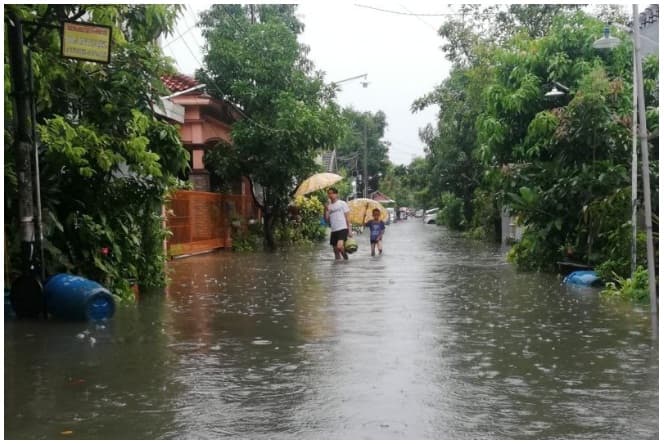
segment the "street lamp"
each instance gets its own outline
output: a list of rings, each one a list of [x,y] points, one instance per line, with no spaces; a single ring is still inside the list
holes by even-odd
[[[368,156],[367,139],[367,125],[365,119],[363,132],[364,140],[364,148],[363,171],[362,179],[363,185],[363,197],[366,198],[367,196],[368,172],[367,160]],[[334,87],[339,84],[347,81],[354,80],[360,78],[364,78],[364,81],[360,82],[363,88],[367,88],[369,83],[367,80],[367,73],[361,75],[355,76],[341,80],[336,82],[331,82]]]
[[[565,93],[559,90],[554,86],[551,91],[547,92],[545,95],[547,97],[558,97],[564,95]]]
[[[568,93],[569,93],[569,88],[559,83],[554,81],[553,83],[554,85],[551,90],[545,94],[545,97],[550,98],[555,97],[559,97]],[[557,87],[561,87],[560,91]]]
[[[610,35],[610,30],[608,24],[604,27],[604,33],[603,37],[599,39],[594,42],[593,47],[597,49],[612,49],[618,46],[621,42],[621,40],[617,38]]]
[[[640,55],[641,44],[640,38],[638,7],[635,3],[632,7],[633,11],[633,23],[632,27],[633,45],[633,66],[634,70],[633,81],[633,112],[634,118],[638,113],[638,136],[641,146],[644,204],[647,248],[647,257],[649,288],[649,293],[651,304],[651,313],[657,313],[657,298],[655,278],[654,251],[652,229],[652,213],[650,193],[650,182],[647,135],[645,112],[645,97],[643,82],[642,61]],[[611,37],[607,26],[604,30],[604,36],[594,42],[593,47],[600,49],[610,49],[615,47],[620,43],[619,39]],[[635,182],[636,148],[636,117],[633,121],[633,163],[632,180],[633,198],[632,205],[634,209],[636,183]],[[636,227],[635,220],[633,215],[633,226]]]
[[[347,81],[353,80],[361,78],[364,78],[364,81],[361,82],[362,86],[365,88],[368,86],[367,77],[368,74],[364,74],[355,76],[340,80],[341,81],[331,82],[332,86],[335,87],[338,85]]]

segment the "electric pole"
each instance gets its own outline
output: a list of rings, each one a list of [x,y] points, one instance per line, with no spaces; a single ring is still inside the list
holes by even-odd
[[[368,155],[367,140],[367,123],[365,117],[364,124],[364,148],[363,171],[363,197],[367,199],[368,181],[368,164],[367,159]]]
[[[654,250],[652,223],[652,214],[650,184],[649,159],[648,148],[644,90],[642,66],[642,61],[640,55],[640,50],[641,46],[640,37],[638,6],[634,3],[633,8],[633,29],[635,72],[636,76],[634,84],[637,89],[638,117],[638,125],[641,148],[644,203],[645,220],[647,247],[647,258],[650,304],[651,302],[651,313],[657,314],[657,290],[656,286]]]
[[[12,93],[14,100],[14,111],[15,133],[14,147],[15,165],[18,184],[18,206],[21,244],[24,263],[22,265],[28,270],[35,253],[35,234],[31,155],[31,148],[29,126],[29,109],[24,60],[22,23],[14,11],[8,11],[10,21],[7,31],[10,61],[12,88]]]

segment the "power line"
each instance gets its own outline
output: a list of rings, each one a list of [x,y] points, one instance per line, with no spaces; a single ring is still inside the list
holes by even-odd
[[[374,10],[381,12],[389,13],[399,15],[411,16],[430,17],[436,17],[459,16],[464,16],[469,14],[467,13],[418,13],[406,12],[377,8],[372,6],[359,4],[354,4],[354,6]],[[492,16],[497,15],[497,13],[483,13],[482,16]]]
[[[418,15],[414,15],[418,20],[425,24],[429,27],[435,32],[438,33],[438,30],[433,26],[429,23],[425,21]],[[400,5],[403,9],[412,14],[413,13],[404,6],[405,5],[400,4],[399,7]]]
[[[185,41],[183,35],[178,29],[177,31],[179,35],[183,40],[183,42],[191,55],[198,64],[200,69],[204,68],[203,67],[203,66],[199,59],[198,58],[191,49],[188,44],[186,40]]]
[[[354,4],[354,6],[373,10],[381,12],[389,13],[398,15],[415,16],[443,17],[447,16],[456,15],[462,15],[458,13],[417,13],[397,11],[384,9],[371,6],[367,5],[358,4]]]
[[[177,33],[181,35],[180,36],[163,45],[162,48],[165,48],[178,41],[182,39],[183,39],[183,35],[179,33],[179,32]],[[191,31],[196,26],[195,24],[191,26],[184,31],[184,35],[185,35]]]
[[[190,6],[186,6],[186,11],[192,19],[193,24],[191,28],[196,28],[197,26],[197,20],[193,10]],[[194,39],[196,44],[202,49],[203,45],[199,43],[196,33],[192,33],[193,39]],[[184,19],[186,24],[188,25],[188,21],[185,14],[182,19]]]

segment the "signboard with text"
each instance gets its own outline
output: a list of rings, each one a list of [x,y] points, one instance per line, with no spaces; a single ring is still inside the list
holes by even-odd
[[[101,63],[110,63],[111,36],[111,27],[102,25],[98,25],[76,22],[63,22],[61,53],[63,57],[83,60]]]

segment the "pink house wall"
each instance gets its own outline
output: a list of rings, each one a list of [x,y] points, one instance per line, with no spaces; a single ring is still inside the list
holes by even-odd
[[[200,146],[216,140],[223,140],[229,143],[232,142],[230,126],[209,116],[202,113],[201,106],[187,106],[185,109],[185,122],[180,128],[180,133],[183,143],[187,146]]]

